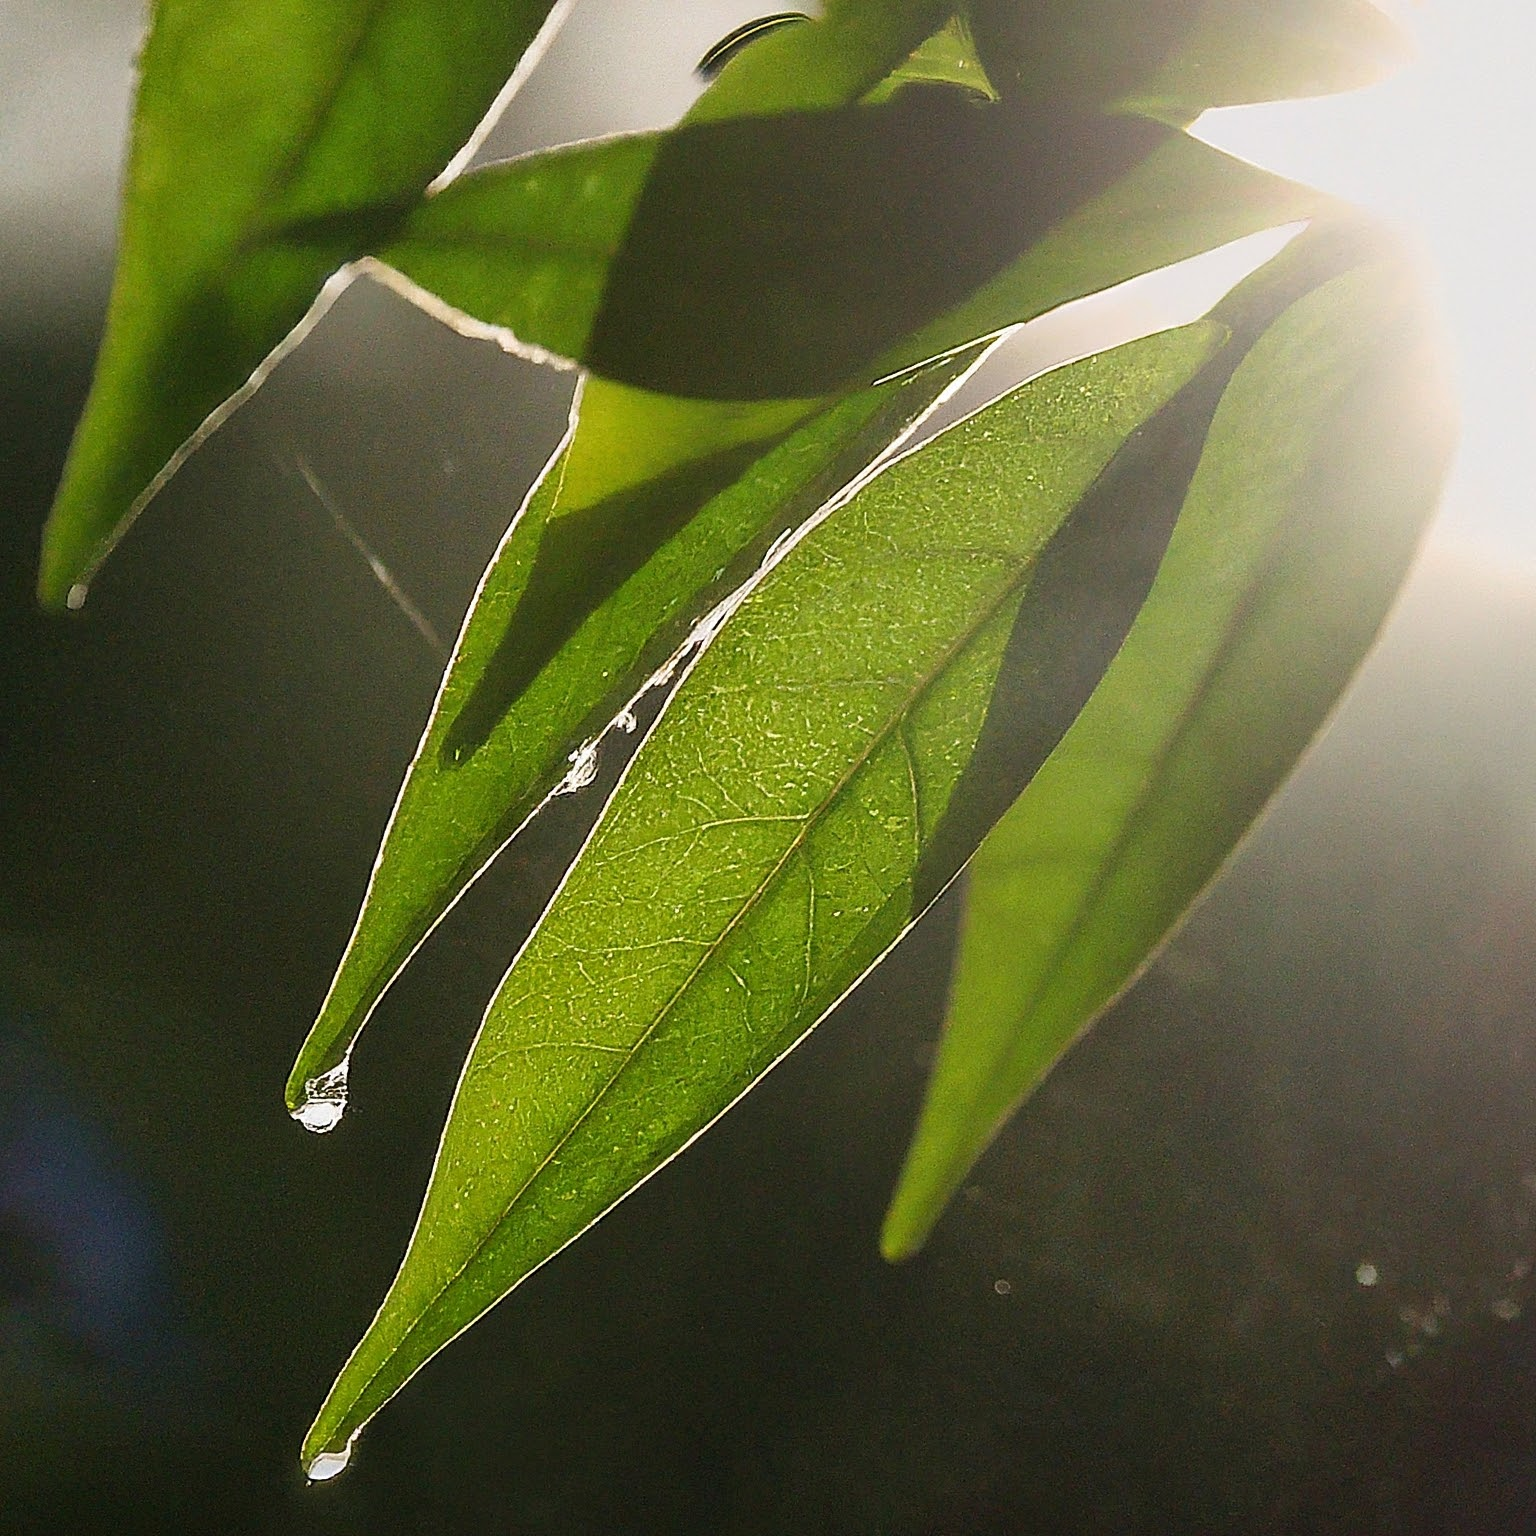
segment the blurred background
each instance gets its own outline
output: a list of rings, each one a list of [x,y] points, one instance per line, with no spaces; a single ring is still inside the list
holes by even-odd
[[[539,825],[437,936],[382,1008],[353,1071],[353,1108],[335,1136],[308,1138],[285,1115],[280,1087],[353,918],[378,838],[434,689],[437,664],[305,481],[304,465],[442,631],[454,631],[485,559],[563,426],[571,381],[456,336],[363,281],[153,504],[70,621],[42,619],[30,601],[38,532],[86,385],[110,275],[115,189],[142,11],[136,0],[0,0],[0,1529],[42,1532],[694,1532],[925,1536],[1036,1532],[1529,1532],[1536,1520],[1536,511],[1531,504],[1531,302],[1517,277],[1519,169],[1535,137],[1512,80],[1530,24],[1500,5],[1419,10],[1424,64],[1358,101],[1202,122],[1213,141],[1384,206],[1435,248],[1468,379],[1468,448],[1441,522],[1385,636],[1337,720],[1231,870],[1140,986],[1078,1047],[987,1156],[921,1259],[892,1270],[874,1246],[940,1021],[953,912],[942,905],[869,983],[723,1123],[426,1370],[369,1431],[347,1476],[310,1489],[295,1461],[301,1431],[396,1267],[478,1011],[559,871],[589,800]],[[694,93],[693,61],[758,6],[729,0],[584,0],[485,150],[490,155],[673,119]],[[1211,273],[1075,313],[1014,345],[1014,372],[1192,303]]]

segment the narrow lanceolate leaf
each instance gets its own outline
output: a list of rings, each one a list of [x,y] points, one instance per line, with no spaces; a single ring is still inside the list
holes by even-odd
[[[884,104],[686,124],[670,132],[583,145],[483,170],[421,206],[379,259],[456,310],[510,331],[523,343],[578,360],[605,377],[667,394],[740,400],[809,397],[847,386],[879,352],[959,304],[1074,211],[1098,197],[1173,135],[1166,127],[1142,119],[984,104],[959,89],[905,90]]]
[[[849,396],[777,442],[721,446],[694,465],[671,466],[600,495],[585,489],[631,471],[640,454],[624,452],[648,424],[665,445],[668,431],[688,429],[695,403],[640,397],[592,379],[578,401],[579,424],[521,510],[483,579],[385,835],[353,936],[287,1084],[288,1105],[308,1122],[330,1127],[342,1086],[333,1078],[381,995],[424,936],[499,848],[571,769],[572,750],[607,728],[645,681],[687,639],[690,627],[746,580],[776,538],[804,521],[919,418],[980,354],[977,350],[902,381]],[[607,535],[594,557],[606,563],[607,589],[592,595],[594,573],[581,554],[595,542],[584,527]],[[585,472],[579,460],[583,447],[597,460]],[[572,484],[575,512],[566,512],[565,489]],[[609,432],[616,443],[591,442]]]
[[[980,58],[998,91],[1078,105],[1117,106],[1187,123],[1208,107],[1326,94],[1370,84],[1403,63],[1406,45],[1399,29],[1372,0],[970,0],[970,19]]]
[[[746,558],[840,487],[966,365],[964,352],[899,395],[756,402],[709,401],[656,394],[597,378],[587,382],[570,448],[551,467],[487,574],[375,867],[356,930],[287,1086],[290,1108],[303,1107],[309,1084],[340,1067],[360,1027],[405,959],[494,851],[565,771],[567,755],[604,722],[722,591],[716,572],[733,582]],[[1078,296],[1246,233],[1317,209],[1316,195],[1245,166],[1182,135],[1172,135],[1145,165],[1061,226],[976,297],[875,365],[894,372]],[[506,323],[500,303],[518,287],[513,215],[490,206],[507,168],[465,176],[412,222],[412,258],[443,264],[415,274],[472,307],[481,321]],[[503,265],[453,267],[455,240],[436,246],[422,231],[462,219],[476,235],[477,263],[491,253]],[[580,188],[610,145],[577,149],[587,166],[566,184]],[[725,486],[712,518],[684,537],[689,519]],[[782,443],[758,473],[747,468]],[[616,141],[622,159],[638,141]]]
[[[1047,610],[1067,582],[1119,616],[1093,628],[1055,627],[1059,651],[1043,664],[1079,680],[1080,698],[1044,701],[1056,724],[1038,733],[1048,752],[1107,663],[1144,597],[1182,495],[1144,494],[1116,472],[1118,454],[1149,451],[1131,431],[1151,416],[1150,435],[1181,388],[1219,353],[1223,329],[1210,323],[1134,344],[1035,381],[886,469],[793,542],[694,666],[630,765],[599,823],[493,1000],[460,1082],[418,1228],[397,1279],[305,1441],[305,1464],[331,1471],[358,1428],[438,1349],[694,1137],[778,1059],[906,929],[929,889],[925,858],[946,819],[1017,633],[1038,623],[1033,580],[1052,537],[1077,551],[1044,585]],[[1125,531],[1125,555],[1104,561],[1106,528]]]
[[[331,272],[376,246],[475,133],[550,15],[552,0],[326,0],[159,0],[144,50],[126,177],[118,267],[96,374],[45,535],[39,594],[49,606],[83,598],[83,584],[126,524],[224,403],[239,391],[310,309]]]
[[[856,386],[1123,280],[1257,230],[1316,214],[1327,200],[1146,119],[984,103],[956,88],[900,92],[886,104],[701,124],[535,155],[470,174],[422,206],[378,255],[419,297],[511,334],[526,347],[575,359],[607,378],[665,394],[736,401],[807,398]]]
[[[1158,580],[1124,647],[1080,718],[972,863],[950,1011],[924,1111],[884,1228],[883,1249],[894,1258],[914,1252],[988,1140],[1093,1017],[1129,983],[1218,870],[1318,729],[1373,640],[1435,503],[1452,436],[1439,361],[1426,337],[1417,295],[1397,265],[1370,263],[1337,278],[1293,305],[1253,349],[1228,386]]]

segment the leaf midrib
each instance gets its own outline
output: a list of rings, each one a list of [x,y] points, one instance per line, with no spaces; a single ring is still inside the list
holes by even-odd
[[[372,1370],[352,1399],[355,1403],[424,1324],[432,1312],[472,1266],[508,1220],[519,1202],[599,1105],[736,929],[755,909],[835,801],[874,755],[899,729],[915,707],[961,653],[991,621],[1024,582],[1049,538],[1061,528],[1058,522],[1028,557],[1021,557],[992,600],[987,601],[927,673],[917,679],[905,702],[859,751],[845,773],[804,817],[804,825],[716,938],[707,946],[695,965],[626,1053],[625,1057],[510,1198],[504,1210],[422,1308],[419,1314]]]

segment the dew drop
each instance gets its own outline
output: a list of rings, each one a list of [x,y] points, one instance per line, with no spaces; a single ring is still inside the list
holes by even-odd
[[[88,586],[82,582],[77,582],[70,587],[65,600],[67,609],[71,611],[78,611],[84,607],[88,593]]]
[[[346,1469],[350,1461],[357,1436],[356,1431],[339,1451],[322,1451],[312,1458],[305,1468],[305,1475],[311,1483],[329,1481]]]
[[[344,1058],[338,1066],[305,1081],[305,1095],[302,1103],[291,1111],[292,1118],[308,1131],[322,1135],[333,1130],[340,1122],[347,1106],[349,1058]]]

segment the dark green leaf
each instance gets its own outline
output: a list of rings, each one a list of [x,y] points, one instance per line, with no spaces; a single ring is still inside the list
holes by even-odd
[[[1371,643],[1433,508],[1452,437],[1439,362],[1425,334],[1419,299],[1397,265],[1369,263],[1299,300],[1254,347],[1228,386],[1165,561],[1145,608],[1085,711],[973,861],[949,1018],[925,1107],[882,1237],[890,1257],[914,1252],[988,1140],[1087,1024],[1135,976],[1217,871],[1306,747]]]
[[[1324,94],[1372,83],[1403,63],[1405,43],[1394,23],[1370,0],[970,0],[970,16],[978,50],[992,81],[1003,94],[1083,106],[1117,106],[1185,124],[1209,107]]]
[[[631,764],[591,837],[491,1005],[457,1092],[420,1223],[394,1287],[329,1397],[305,1445],[305,1463],[331,1471],[363,1424],[432,1354],[697,1134],[779,1058],[912,922],[914,877],[978,736],[1015,621],[1028,612],[1036,560],[1136,425],[1157,409],[1219,348],[1221,328],[1204,324],[1135,344],[1035,381],[885,470],[792,545],[692,669]],[[1086,540],[1075,575],[1089,586],[1122,577],[1093,569],[1098,544]],[[1066,636],[1068,670],[1078,641],[1103,655],[1102,635]],[[1123,634],[1145,588],[1126,594]],[[1145,509],[1134,497],[1122,515],[1135,522]]]
[[[1316,213],[1327,200],[1144,119],[984,106],[951,88],[905,90],[885,105],[716,122],[532,156],[469,175],[421,207],[380,258],[474,322],[508,330],[525,344],[579,360],[608,377],[667,394],[740,400],[812,396],[857,385],[1240,235]]]
[[[160,0],[143,54],[125,193],[118,268],[96,375],[45,536],[39,595],[50,606],[83,598],[83,584],[129,521],[220,411],[302,319],[335,269],[375,247],[475,132],[551,12],[551,0],[326,0]]]

